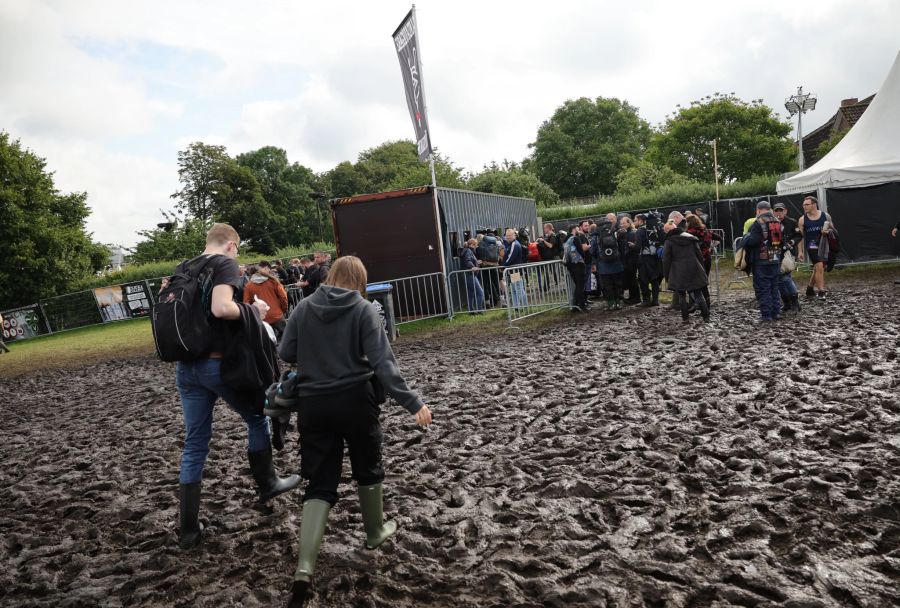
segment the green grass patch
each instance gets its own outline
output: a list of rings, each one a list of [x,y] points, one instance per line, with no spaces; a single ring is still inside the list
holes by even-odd
[[[154,347],[149,318],[142,318],[82,328],[16,342],[7,343],[11,352],[0,355],[0,377],[8,378],[34,372],[38,370],[79,367],[92,363],[142,355],[153,355]]]

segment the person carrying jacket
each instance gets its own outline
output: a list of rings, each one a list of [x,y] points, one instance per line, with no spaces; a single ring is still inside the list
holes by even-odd
[[[773,205],[773,214],[782,224],[782,248],[784,252],[790,252],[796,259],[797,251],[797,246],[801,239],[801,235],[798,229],[798,222],[787,215],[787,209],[785,204],[780,202]],[[779,278],[779,290],[782,301],[782,312],[793,311],[793,314],[799,313],[801,308],[797,286],[792,277],[792,272],[781,272]]]
[[[243,303],[253,303],[256,297],[266,302],[269,308],[263,321],[271,325],[277,336],[281,336],[286,325],[285,315],[288,309],[288,296],[280,280],[272,275],[271,264],[264,260],[259,263],[257,272],[251,276],[243,291]]]
[[[695,306],[700,309],[702,317],[706,323],[710,320],[709,306],[703,294],[703,288],[708,285],[708,279],[704,270],[702,258],[699,247],[699,239],[673,223],[669,229],[665,238],[663,260],[663,273],[666,280],[668,289],[676,293],[681,313],[683,323],[689,323],[690,306],[687,295],[692,297]]]
[[[352,476],[357,483],[367,549],[377,548],[396,531],[396,523],[383,520],[383,490],[382,433],[379,416],[384,395],[378,395],[373,379],[422,425],[430,424],[433,416],[418,394],[409,388],[401,375],[378,313],[373,305],[362,297],[367,281],[366,269],[356,256],[343,256],[335,262],[324,284],[311,296],[302,300],[289,322],[278,353],[285,362],[297,364],[298,427],[300,431],[301,473],[308,481],[303,500],[299,538],[299,555],[289,606],[301,606],[306,602],[329,512],[337,501],[345,443],[348,447]]]
[[[295,475],[284,478],[277,478],[274,468],[268,419],[262,412],[263,391],[259,392],[259,402],[252,396],[234,389],[222,380],[222,359],[229,346],[229,324],[241,321],[242,307],[233,299],[240,283],[237,258],[240,239],[234,228],[227,224],[215,223],[209,230],[203,255],[205,259],[204,294],[209,293],[209,299],[203,299],[210,321],[211,334],[210,353],[194,361],[179,361],[176,366],[176,384],[182,404],[185,434],[179,476],[179,548],[189,550],[200,544],[203,528],[199,520],[201,482],[211,439],[214,406],[219,397],[241,416],[247,428],[248,439],[247,454],[252,474],[257,483],[260,501],[264,501],[299,486],[300,478]],[[261,317],[265,316],[268,306],[261,299],[248,308]],[[188,261],[176,267],[176,274],[188,270]]]
[[[773,213],[769,201],[760,201],[756,207],[757,217],[744,238],[743,245],[749,257],[748,265],[752,265],[753,285],[763,323],[780,319],[781,307],[779,285],[780,268],[783,255],[782,248],[780,223]],[[773,229],[777,227],[777,232]]]

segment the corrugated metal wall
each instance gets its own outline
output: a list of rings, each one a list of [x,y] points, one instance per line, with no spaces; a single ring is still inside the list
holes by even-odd
[[[498,229],[527,227],[534,237],[537,222],[536,205],[533,199],[515,197],[438,187],[438,196],[446,225],[447,232],[458,232],[461,238],[462,232],[469,231],[474,235],[478,230],[486,228]]]

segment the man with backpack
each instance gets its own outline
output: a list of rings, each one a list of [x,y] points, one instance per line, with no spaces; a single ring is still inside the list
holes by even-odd
[[[240,239],[234,227],[217,222],[209,229],[203,254],[180,264],[162,292],[153,313],[153,329],[158,351],[164,360],[177,360],[176,383],[181,398],[185,431],[179,479],[179,547],[187,551],[200,544],[203,527],[199,520],[201,482],[212,432],[213,407],[220,397],[243,418],[248,431],[248,457],[251,471],[258,486],[259,498],[264,501],[298,486],[301,479],[296,475],[278,479],[273,466],[269,421],[262,411],[262,402],[244,393],[236,391],[224,383],[221,372],[223,354],[229,349],[232,323],[242,323],[242,317],[249,312],[261,319],[269,309],[261,299],[250,305],[236,303],[235,295],[240,283],[237,259]],[[175,346],[183,347],[184,353],[177,352]]]
[[[607,301],[607,310],[618,310],[622,308],[622,279],[624,268],[621,257],[621,246],[618,234],[618,225],[607,218],[602,218],[599,223],[591,239],[591,256],[596,266],[601,289]]]
[[[499,240],[492,231],[487,231],[482,237],[476,248],[475,253],[477,260],[481,261],[481,278],[488,308],[497,306],[500,301],[500,295],[498,265],[500,261],[500,244]]]
[[[780,269],[783,253],[782,223],[774,216],[769,201],[760,201],[756,206],[756,220],[750,227],[743,241],[749,265],[752,265],[753,285],[763,323],[780,319],[781,306],[779,286],[780,278]]]
[[[647,307],[658,306],[661,280],[663,276],[662,263],[657,251],[662,241],[662,219],[658,214],[650,216],[653,220],[653,226],[648,226],[647,215],[638,213],[635,217],[635,248],[639,251],[638,283],[641,295],[642,306]]]

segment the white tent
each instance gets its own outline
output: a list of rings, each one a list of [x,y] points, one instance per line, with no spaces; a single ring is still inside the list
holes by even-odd
[[[817,191],[819,201],[825,203],[825,190],[829,188],[861,187],[900,181],[900,52],[894,63],[884,83],[865,112],[842,140],[825,156],[805,171],[777,183],[778,195]]]

